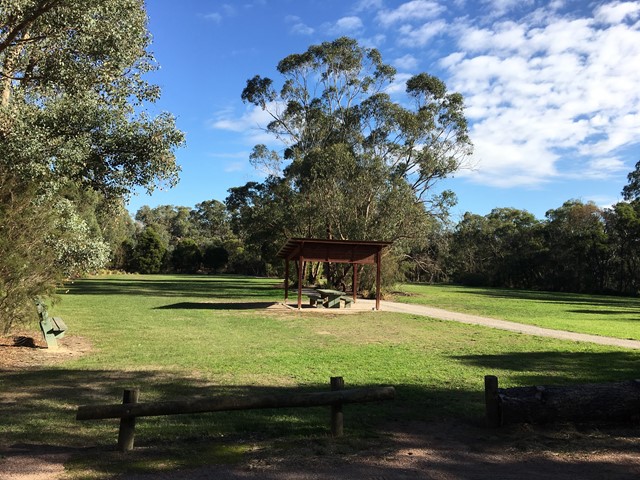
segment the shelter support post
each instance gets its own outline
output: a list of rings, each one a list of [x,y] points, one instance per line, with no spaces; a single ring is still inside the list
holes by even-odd
[[[298,272],[298,296],[297,301],[299,311],[300,310],[302,306],[302,289],[303,273],[303,269],[304,257],[300,256],[298,260],[299,265]]]
[[[285,291],[284,294],[284,298],[285,304],[286,304],[288,300],[289,284],[289,259],[285,259],[285,274],[284,287]]]
[[[355,303],[357,299],[358,283],[358,270],[359,266],[356,262],[352,264],[353,270],[353,278],[352,282],[353,288],[353,299],[354,303]]]
[[[381,280],[381,252],[379,249],[376,254],[376,310],[380,310],[380,300],[381,292],[380,288]]]

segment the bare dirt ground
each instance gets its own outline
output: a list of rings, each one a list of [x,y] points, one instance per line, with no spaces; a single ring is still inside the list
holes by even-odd
[[[611,424],[589,425],[515,426],[494,430],[484,427],[479,419],[477,424],[447,421],[428,423],[405,423],[391,422],[384,427],[379,438],[345,447],[344,442],[318,444],[311,441],[279,448],[277,442],[255,443],[239,464],[205,466],[193,469],[147,474],[124,474],[112,478],[135,480],[240,479],[274,479],[295,480],[344,478],[380,480],[431,479],[455,480],[462,479],[567,479],[640,479],[640,426],[637,421],[627,425]],[[27,445],[10,445],[3,447],[0,438],[0,480],[62,480],[69,477],[63,466],[75,452],[62,447]],[[63,339],[59,350],[47,350],[40,339],[17,334],[11,337],[0,338],[0,373],[59,363],[75,356],[88,354],[92,347],[84,338],[72,336]]]

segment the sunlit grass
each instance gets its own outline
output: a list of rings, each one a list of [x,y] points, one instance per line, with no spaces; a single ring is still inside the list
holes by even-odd
[[[626,297],[499,289],[465,287],[448,285],[416,285],[406,284],[398,287],[398,291],[405,294],[396,295],[395,300],[400,302],[422,304],[458,312],[468,313],[554,329],[614,337],[619,338],[640,340],[640,298]]]
[[[224,276],[109,276],[76,281],[51,312],[63,318],[69,327],[68,342],[81,335],[92,343],[92,350],[85,356],[42,368],[2,372],[0,394],[0,444],[33,443],[74,448],[92,446],[110,453],[116,441],[118,420],[78,422],[74,417],[78,405],[121,402],[123,388],[140,387],[140,401],[185,399],[213,395],[238,395],[327,390],[330,376],[343,376],[347,387],[395,385],[398,398],[390,403],[345,406],[345,430],[350,438],[369,438],[381,425],[392,420],[429,420],[445,418],[477,423],[483,422],[483,376],[489,374],[498,375],[502,386],[578,382],[594,382],[637,378],[637,352],[530,336],[409,315],[386,312],[368,312],[339,315],[307,311],[269,309],[265,308],[283,297],[277,280]],[[141,418],[136,428],[137,453],[129,458],[132,470],[155,471],[201,462],[237,461],[243,451],[212,450],[207,446],[279,439],[326,439],[329,434],[328,408],[265,410]],[[93,460],[75,458],[72,466],[82,479]],[[97,461],[98,473],[113,472]],[[152,446],[158,455],[148,454]]]

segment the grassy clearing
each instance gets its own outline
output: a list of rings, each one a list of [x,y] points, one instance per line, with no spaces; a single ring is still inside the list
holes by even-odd
[[[448,285],[406,285],[399,286],[398,290],[406,295],[397,295],[395,300],[400,302],[422,304],[454,311],[474,314],[548,328],[628,339],[640,340],[640,299],[625,297],[498,289],[464,287]]]
[[[123,470],[157,471],[195,464],[235,461],[242,456],[246,442],[272,441],[278,438],[326,443],[329,429],[327,408],[254,411],[143,418],[137,423],[137,454],[124,458],[112,451],[117,431],[117,421],[75,422],[75,410],[79,404],[120,403],[123,388],[134,386],[141,388],[141,401],[166,400],[202,396],[328,389],[329,376],[344,376],[347,387],[395,385],[398,399],[379,405],[346,406],[344,427],[350,438],[365,439],[376,436],[379,425],[392,421],[453,418],[476,424],[483,422],[483,375],[497,374],[503,386],[576,382],[592,382],[637,378],[638,352],[541,338],[388,312],[368,312],[346,315],[264,309],[282,296],[274,280],[219,276],[109,276],[78,281],[69,287],[51,313],[62,316],[69,327],[69,342],[79,335],[92,341],[93,351],[83,357],[38,369],[17,369],[0,372],[0,444],[31,443],[69,448],[78,453],[68,466],[80,477],[116,474]],[[88,446],[98,448],[97,453],[83,450]]]

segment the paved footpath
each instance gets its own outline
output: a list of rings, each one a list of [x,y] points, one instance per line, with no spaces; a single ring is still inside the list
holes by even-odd
[[[381,310],[386,311],[419,315],[445,320],[455,321],[468,324],[484,326],[526,334],[568,340],[634,349],[640,349],[640,341],[571,332],[540,327],[462,313],[458,313],[436,308],[420,305],[383,301],[381,305]]]

